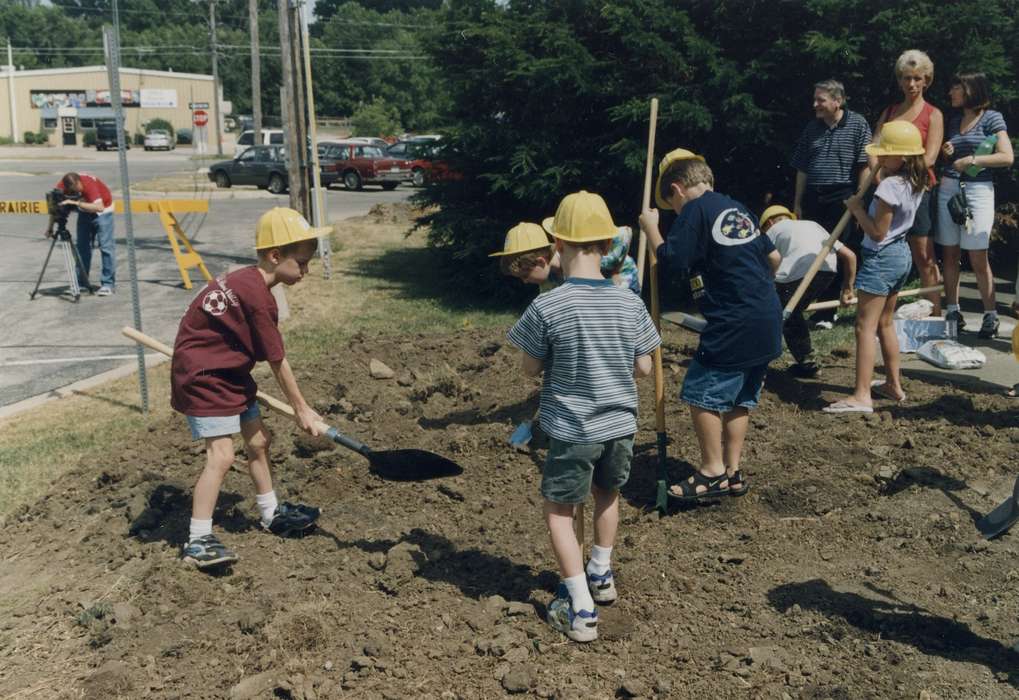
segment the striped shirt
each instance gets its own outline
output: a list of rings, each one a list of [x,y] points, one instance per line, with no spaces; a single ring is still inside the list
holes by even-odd
[[[540,425],[548,435],[566,442],[590,444],[633,435],[637,428],[638,396],[633,374],[635,360],[654,351],[662,342],[641,299],[628,290],[614,285],[608,280],[568,278],[563,285],[536,298],[508,333],[509,342],[545,364],[540,406]]]
[[[807,185],[811,187],[852,183],[854,178],[854,168],[859,164],[865,164],[868,158],[864,149],[870,143],[872,135],[870,127],[862,116],[849,110],[845,110],[842,119],[831,128],[822,119],[815,119],[808,123],[798,140],[790,161],[791,167],[807,174]]]
[[[960,173],[951,166],[954,161],[974,154],[982,142],[989,136],[1007,130],[1005,121],[1001,113],[994,110],[985,110],[977,120],[965,134],[960,133],[962,113],[958,112],[951,115],[946,126],[946,140],[953,144],[954,150],[952,155],[947,161],[942,173],[944,177],[959,179]],[[966,176],[966,182],[981,181],[989,182],[993,181],[993,173],[991,169],[985,168],[974,176]]]

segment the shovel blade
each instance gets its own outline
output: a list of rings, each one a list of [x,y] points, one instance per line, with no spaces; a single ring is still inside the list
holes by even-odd
[[[976,527],[986,539],[992,539],[1006,532],[1019,520],[1019,479],[1017,479],[1013,491],[1013,496],[1001,503],[992,511],[976,522]]]
[[[399,449],[384,451],[373,451],[368,455],[371,471],[384,479],[398,481],[418,481],[462,475],[463,469],[458,464],[437,454],[423,450],[413,449]]]
[[[532,425],[532,421],[528,420],[518,425],[513,432],[509,441],[511,446],[517,449],[526,449],[533,437]]]

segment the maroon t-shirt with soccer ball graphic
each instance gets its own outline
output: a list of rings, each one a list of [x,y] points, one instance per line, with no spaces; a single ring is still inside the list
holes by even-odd
[[[251,266],[213,279],[192,301],[181,321],[175,343],[172,365],[172,407],[183,414],[199,417],[240,415],[251,404],[258,388],[250,373],[255,363],[261,361],[278,362],[285,358],[283,341],[278,328],[278,306],[258,268]]]

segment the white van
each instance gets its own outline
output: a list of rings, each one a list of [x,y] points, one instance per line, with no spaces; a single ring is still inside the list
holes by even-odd
[[[285,145],[284,131],[278,129],[261,129],[261,141],[257,144],[254,141],[254,130],[246,130],[239,135],[237,142],[237,147],[243,147],[255,145],[276,145],[280,146]]]

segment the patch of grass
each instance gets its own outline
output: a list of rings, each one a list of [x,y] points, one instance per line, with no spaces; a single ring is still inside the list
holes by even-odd
[[[110,603],[104,601],[95,604],[79,613],[76,619],[77,624],[86,629],[89,635],[89,643],[92,648],[99,648],[106,645],[112,640],[111,623],[112,607]]]

